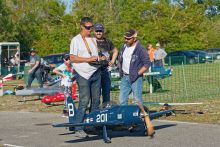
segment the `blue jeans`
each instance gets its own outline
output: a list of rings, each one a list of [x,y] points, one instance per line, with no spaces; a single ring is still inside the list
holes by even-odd
[[[105,103],[110,101],[110,92],[111,84],[110,73],[107,68],[103,68],[105,69],[101,69],[101,87],[103,102],[101,103]]]
[[[135,101],[135,103],[142,103],[142,89],[143,77],[139,77],[134,83],[131,83],[130,80],[129,75],[124,75],[121,80],[120,87],[120,95],[119,97],[120,101],[120,105],[127,105],[128,103],[128,98],[130,93],[133,92],[133,97]]]
[[[37,80],[40,88],[44,87],[43,86],[42,75],[41,69],[39,67],[38,69],[32,72],[28,75],[28,81],[27,88],[30,88],[32,83],[35,78],[35,76]]]
[[[88,80],[84,78],[79,75],[77,79],[77,82],[79,90],[79,103],[78,110],[74,119],[74,123],[79,123],[83,122],[85,114],[86,114],[86,109],[88,104],[91,99],[91,112],[95,111],[95,110],[99,109],[100,99],[101,78],[100,74],[100,70],[97,70]],[[78,130],[82,130],[84,128],[82,127],[77,127],[74,129]]]

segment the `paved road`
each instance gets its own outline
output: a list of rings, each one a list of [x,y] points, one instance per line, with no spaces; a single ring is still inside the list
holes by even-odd
[[[80,139],[69,133],[69,131],[64,128],[54,128],[50,125],[53,123],[60,123],[68,121],[66,118],[62,118],[59,114],[42,113],[22,112],[0,112],[0,146],[11,146],[40,147],[66,147],[71,146],[78,147],[101,147],[105,146],[110,147],[146,147],[144,146],[153,147],[219,147],[220,143],[220,126],[218,125],[201,124],[191,123],[176,122],[160,121],[153,121],[156,131],[155,137],[153,138],[143,136],[139,133],[119,132],[111,134],[113,135],[111,144],[105,144],[100,137],[92,136],[88,139]]]

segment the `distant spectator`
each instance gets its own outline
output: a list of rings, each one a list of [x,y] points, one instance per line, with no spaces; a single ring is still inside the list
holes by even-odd
[[[30,68],[31,68],[28,72],[29,76],[28,74],[28,83],[26,87],[27,88],[31,88],[31,85],[34,79],[36,78],[38,82],[40,88],[42,88],[43,87],[42,76],[41,68],[40,63],[41,65],[41,60],[40,56],[37,55],[37,52],[33,47],[30,51],[31,56],[30,57]]]
[[[160,43],[157,43],[156,46],[156,51],[154,53],[154,67],[159,67],[163,66],[163,61],[167,54],[163,48],[162,50]]]
[[[152,44],[148,44],[147,48],[149,57],[151,62],[155,61],[154,60],[155,47],[154,49]]]
[[[15,59],[15,62],[17,65],[21,63],[22,62],[27,62],[27,60],[20,60],[20,56],[19,52],[16,52],[15,57],[14,55]]]
[[[152,81],[153,90],[154,92],[162,89],[162,87],[158,80],[157,80],[156,76],[151,76],[153,77],[147,76],[148,83],[150,84]],[[151,62],[151,68],[149,69],[151,73],[152,72],[154,71],[153,67],[154,68],[153,66],[154,62],[154,55],[156,50],[154,49],[152,44],[148,44],[147,48],[149,57]]]
[[[18,65],[16,61],[15,56],[11,56],[9,59],[10,71],[12,74],[16,74],[17,70],[17,65]]]

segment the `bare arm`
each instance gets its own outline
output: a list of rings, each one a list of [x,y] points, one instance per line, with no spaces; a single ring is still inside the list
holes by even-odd
[[[138,76],[139,75],[145,74],[144,73],[147,69],[147,67],[143,66],[142,67],[138,72]]]
[[[36,64],[29,70],[29,74],[30,73],[39,66],[40,62],[41,61],[36,61]]]
[[[91,62],[99,60],[98,59],[98,57],[96,56],[92,56],[87,58],[85,57],[81,57],[71,54],[70,55],[70,60],[75,63],[79,63],[88,62],[86,63]]]
[[[114,64],[117,58],[118,54],[118,50],[119,49],[115,48],[111,51],[113,52],[112,59],[109,64],[111,66]]]
[[[61,71],[58,67],[54,69],[53,72],[58,75],[59,75],[63,78],[66,76],[59,71]]]

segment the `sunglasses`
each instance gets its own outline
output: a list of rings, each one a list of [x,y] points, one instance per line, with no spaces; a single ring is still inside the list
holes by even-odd
[[[97,30],[94,32],[104,32],[101,30]]]
[[[87,30],[91,30],[93,28],[93,24],[92,26],[82,26]]]
[[[133,37],[130,38],[124,37],[125,40],[131,40]]]

